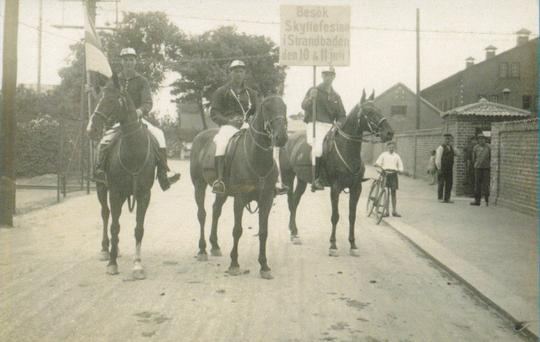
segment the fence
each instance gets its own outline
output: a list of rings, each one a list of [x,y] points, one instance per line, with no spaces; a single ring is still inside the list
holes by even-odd
[[[404,164],[404,173],[410,176],[430,180],[427,170],[428,163],[432,150],[434,150],[440,145],[442,130],[440,127],[435,129],[426,129],[414,131],[410,131],[399,133],[394,136],[394,140],[396,143],[396,148]],[[380,143],[367,143],[363,146],[362,159],[367,163],[374,163],[377,157],[384,149],[384,144]]]

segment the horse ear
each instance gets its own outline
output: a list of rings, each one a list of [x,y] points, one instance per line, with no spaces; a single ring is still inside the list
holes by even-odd
[[[375,97],[375,91],[373,90],[369,98],[370,101],[373,101]]]
[[[366,100],[366,96],[365,87],[362,92],[362,96],[360,102],[360,104],[363,104]]]

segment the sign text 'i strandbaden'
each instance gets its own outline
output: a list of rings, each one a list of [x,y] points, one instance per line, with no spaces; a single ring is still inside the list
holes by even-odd
[[[299,66],[306,66],[310,65],[321,66],[331,65],[336,66],[348,66],[350,62],[350,6],[310,6],[282,5],[280,13],[281,25],[280,60],[280,65]]]

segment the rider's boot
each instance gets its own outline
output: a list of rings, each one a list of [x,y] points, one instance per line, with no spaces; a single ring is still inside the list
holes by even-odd
[[[170,186],[176,182],[180,179],[180,173],[171,173],[171,175],[166,174],[170,171],[169,166],[168,168],[166,148],[158,148],[157,165],[157,178],[161,188],[165,191],[170,188]]]
[[[223,194],[226,192],[226,188],[224,182],[223,183],[224,163],[224,156],[215,156],[216,169],[217,173],[217,178],[215,182],[213,183],[212,188],[212,192],[218,194]]]
[[[321,165],[322,163],[321,158],[316,158],[315,171],[315,179],[312,185],[311,190],[312,192],[322,190],[324,190],[324,181],[322,175]]]
[[[106,155],[105,151],[108,145],[104,144],[99,144],[98,148],[97,159],[94,172],[93,179],[96,183],[100,183],[107,184],[106,179],[105,169]]]

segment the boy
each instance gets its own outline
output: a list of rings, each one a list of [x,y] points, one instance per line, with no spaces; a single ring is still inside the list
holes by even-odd
[[[392,141],[388,141],[387,144],[388,151],[383,152],[378,158],[374,165],[381,167],[385,171],[391,171],[386,173],[386,186],[390,191],[392,207],[392,216],[397,217],[401,217],[401,215],[397,213],[397,204],[396,191],[398,188],[398,173],[403,171],[403,165],[402,161],[400,157],[395,151],[395,143]],[[389,216],[386,213],[385,216]]]

